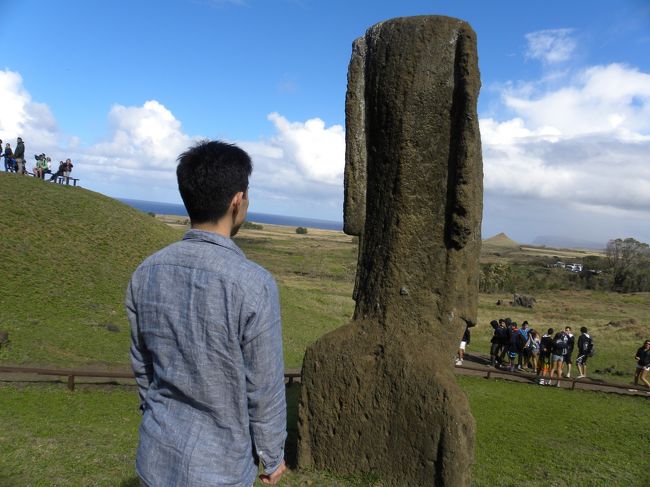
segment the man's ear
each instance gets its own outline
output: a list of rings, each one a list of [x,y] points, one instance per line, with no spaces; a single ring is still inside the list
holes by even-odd
[[[233,197],[231,201],[230,206],[231,211],[239,210],[239,208],[241,205],[244,198],[244,193],[242,192],[237,192]]]

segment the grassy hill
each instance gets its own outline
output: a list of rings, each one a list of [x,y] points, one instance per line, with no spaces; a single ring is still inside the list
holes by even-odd
[[[76,366],[123,369],[128,367],[129,330],[123,306],[124,294],[128,280],[135,267],[149,254],[180,238],[186,227],[182,224],[171,226],[108,197],[84,189],[56,185],[26,177],[0,173],[0,229],[2,233],[0,269],[0,330],[9,332],[10,346],[0,349],[0,363],[67,367]],[[268,268],[274,275],[279,285],[284,327],[285,364],[289,367],[300,367],[305,347],[322,335],[346,322],[352,314],[353,304],[351,297],[356,261],[356,245],[353,239],[338,232],[311,230],[309,235],[297,236],[293,229],[268,225],[264,230],[242,231],[236,241],[250,258]]]
[[[0,276],[0,329],[9,332],[10,346],[0,350],[0,362],[67,366],[83,364],[103,367],[128,363],[129,330],[123,307],[124,291],[130,275],[141,260],[152,252],[179,238],[180,232],[111,198],[84,189],[58,185],[31,178],[2,173],[0,177],[0,230],[2,237],[0,241]]]

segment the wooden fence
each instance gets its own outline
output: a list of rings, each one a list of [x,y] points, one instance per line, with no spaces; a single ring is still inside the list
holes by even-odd
[[[73,369],[55,369],[9,366],[0,366],[0,374],[4,373],[40,375],[63,377],[67,377],[67,386],[69,390],[74,391],[75,387],[75,377],[85,377],[115,379],[130,379],[134,380],[134,374],[130,371],[116,372]],[[300,377],[300,369],[287,369],[284,374],[288,385],[292,385],[295,379]]]
[[[0,366],[0,374],[23,374],[67,377],[67,388],[73,392],[75,388],[75,378],[80,377],[115,379],[128,379],[135,380],[132,371],[115,372],[94,370],[68,369],[55,369],[9,366]],[[572,390],[579,389],[623,393],[627,395],[644,395],[650,399],[650,393],[641,386],[636,386],[595,381],[589,379],[561,378],[562,387]],[[515,378],[521,382],[534,382],[538,377],[534,374],[523,372],[512,372],[496,368],[477,367],[469,365],[464,365],[455,368],[455,372],[461,374],[465,371],[471,371],[471,375],[485,375],[486,379],[499,376]],[[286,369],[284,375],[289,387],[297,380],[300,380],[301,374],[300,369]]]

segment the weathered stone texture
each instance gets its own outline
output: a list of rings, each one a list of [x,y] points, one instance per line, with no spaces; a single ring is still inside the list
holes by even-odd
[[[437,485],[454,486],[469,485],[469,469],[473,456],[474,425],[466,397],[454,380],[451,358],[467,323],[476,321],[482,202],[482,168],[480,138],[476,108],[480,81],[477,63],[475,34],[466,22],[444,17],[424,16],[389,20],[374,26],[354,43],[349,72],[346,112],[345,232],[361,236],[355,296],[357,303],[352,322],[318,340],[305,354],[299,424],[299,465],[330,469],[343,473],[375,472],[390,486]]]

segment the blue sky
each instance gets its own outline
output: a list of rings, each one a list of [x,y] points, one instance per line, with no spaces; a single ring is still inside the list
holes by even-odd
[[[84,187],[117,197],[179,202],[173,175],[175,156],[197,138],[220,138],[241,144],[252,154],[256,167],[252,184],[252,211],[341,220],[344,107],[347,68],[352,42],[374,23],[396,16],[439,14],[466,19],[477,32],[482,88],[479,104],[485,163],[485,236],[504,231],[521,242],[530,242],[540,235],[564,235],[597,242],[628,235],[650,242],[650,187],[650,2],[641,0],[601,1],[353,1],[278,0],[74,1],[0,0],[0,138],[13,144],[19,134],[26,140],[28,154],[45,151],[56,161],[71,156]]]

